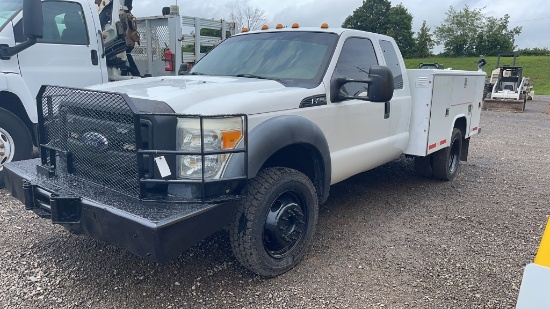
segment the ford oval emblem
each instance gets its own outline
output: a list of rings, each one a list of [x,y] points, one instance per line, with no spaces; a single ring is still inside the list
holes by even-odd
[[[99,133],[95,132],[88,132],[82,135],[81,140],[85,145],[94,150],[99,151],[104,151],[108,149],[109,145],[107,138],[103,135]]]

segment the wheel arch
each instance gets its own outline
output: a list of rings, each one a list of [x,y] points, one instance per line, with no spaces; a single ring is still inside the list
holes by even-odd
[[[331,163],[328,143],[321,129],[313,122],[303,117],[291,115],[292,116],[278,116],[265,121],[250,131],[248,139],[248,179],[254,178],[260,170],[270,167],[287,167],[300,171],[310,178],[316,189],[320,205],[325,202],[329,194],[331,174]],[[232,175],[243,168],[240,160],[232,160],[229,164],[225,174]]]
[[[456,128],[460,130],[462,134],[462,139],[460,155],[460,160],[465,161],[467,161],[468,154],[469,148],[469,138],[467,138],[468,130],[468,123],[467,119],[465,115],[459,115],[454,121],[453,129]],[[452,135],[452,129],[451,131],[451,137]]]
[[[466,136],[468,132],[467,127],[468,129],[468,123],[467,119],[465,115],[459,115],[455,118],[453,128],[457,128],[462,131],[463,138],[466,138]],[[452,131],[451,129],[451,133],[452,135]]]
[[[12,92],[8,91],[0,91],[0,107],[10,112],[19,118],[25,125],[31,134],[33,142],[36,146],[37,137],[35,131],[33,127],[33,123],[29,117],[26,109],[18,95]]]

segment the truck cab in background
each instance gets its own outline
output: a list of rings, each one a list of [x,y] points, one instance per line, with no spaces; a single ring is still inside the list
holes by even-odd
[[[38,119],[36,105],[36,97],[41,86],[45,84],[81,88],[114,80],[137,78],[129,74],[126,52],[125,33],[122,26],[121,13],[128,10],[125,5],[132,2],[121,0],[104,1],[98,6],[93,0],[53,0],[49,1],[31,0],[7,0],[0,3],[0,189],[4,185],[3,167],[5,163],[31,158],[38,139],[37,132]],[[182,30],[177,26],[180,16],[169,16],[159,22],[170,20],[168,32],[170,36],[162,41],[176,51],[175,43]],[[162,72],[145,67],[143,74],[149,73],[174,75],[178,72]],[[152,53],[159,53],[152,48],[142,49],[147,51],[141,56],[146,59],[152,59]],[[143,23],[148,25],[154,21],[154,17],[145,17],[150,20]],[[181,51],[174,56],[181,58]],[[173,64],[179,65],[181,59]]]
[[[4,164],[13,160],[27,159],[31,157],[37,138],[35,124],[38,123],[35,98],[39,89],[44,84],[61,85],[81,87],[108,82],[106,62],[102,59],[103,52],[101,27],[94,21],[99,21],[97,6],[93,2],[85,0],[71,1],[9,1],[0,3],[0,12],[3,16],[0,20],[0,71],[0,187],[3,182],[2,170]],[[28,40],[32,40],[35,44],[27,44]],[[27,33],[32,29],[35,33]],[[21,45],[25,48],[16,48]]]

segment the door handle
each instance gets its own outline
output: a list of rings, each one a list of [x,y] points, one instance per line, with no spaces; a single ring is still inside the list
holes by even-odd
[[[385,102],[384,113],[384,119],[388,119],[390,116],[390,110],[391,110],[390,106],[390,102],[388,101],[389,102]]]
[[[98,65],[99,63],[98,54],[97,50],[91,50],[91,61],[93,65]]]

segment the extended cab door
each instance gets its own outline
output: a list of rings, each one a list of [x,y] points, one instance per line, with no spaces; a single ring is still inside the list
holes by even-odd
[[[329,102],[330,109],[331,129],[330,143],[332,162],[332,183],[336,183],[353,175],[372,168],[388,161],[385,148],[386,148],[390,119],[387,114],[385,104],[361,100],[346,100],[341,102]],[[347,37],[344,41],[332,78],[333,79],[339,76],[360,80],[368,79],[368,72],[371,66],[379,64],[372,39],[364,37]],[[368,85],[364,83],[349,83],[343,86],[342,90],[346,95],[355,96],[366,95]]]
[[[387,110],[390,120],[390,124],[388,136],[391,149],[387,149],[394,152],[393,156],[398,156],[404,151],[407,145],[409,136],[409,126],[411,111],[411,97],[408,79],[405,69],[405,64],[398,48],[393,39],[387,38],[379,40],[381,50],[385,64],[392,72],[394,79],[394,89],[392,101],[388,103]]]
[[[44,36],[38,43],[22,52],[18,56],[21,74],[27,84],[32,95],[35,96],[42,84],[81,87],[107,82],[107,74],[105,60],[102,56],[103,51],[100,32],[99,34],[94,21],[98,20],[96,7],[92,8],[93,2],[89,1],[81,2],[59,1],[43,1]],[[21,31],[16,37],[16,41],[24,41]],[[22,29],[22,19],[17,27]]]

